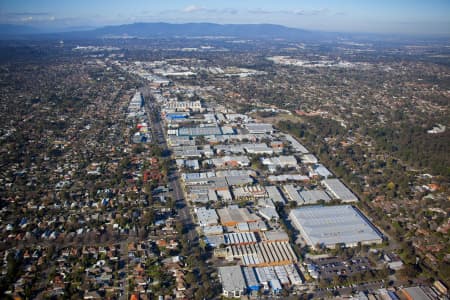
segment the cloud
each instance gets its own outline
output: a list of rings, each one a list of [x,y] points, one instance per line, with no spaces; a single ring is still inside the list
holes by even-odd
[[[13,17],[25,17],[32,16],[30,17],[47,16],[51,14],[48,12],[8,12],[10,13],[5,13],[4,16]]]
[[[238,14],[238,9],[228,8],[214,9],[201,6],[193,5],[189,5],[181,10],[181,12],[188,13],[199,13],[218,14]]]
[[[182,9],[182,12],[190,13],[203,11],[207,10],[205,8],[200,6],[194,5],[190,5]]]
[[[3,12],[1,13],[0,14],[0,19],[7,23],[20,24],[26,23],[28,24],[33,23],[52,22],[56,20],[57,20],[57,18],[49,12]]]
[[[324,15],[329,13],[331,11],[327,8],[320,8],[322,9],[304,10],[306,9],[288,10],[272,10],[256,9],[248,10],[248,13],[255,14],[267,15],[270,14],[277,14],[294,15],[311,16]]]

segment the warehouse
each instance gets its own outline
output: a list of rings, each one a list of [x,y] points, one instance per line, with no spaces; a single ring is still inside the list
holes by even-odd
[[[357,202],[358,198],[338,179],[326,179],[321,181],[322,184],[332,196],[333,197],[340,200],[345,203],[353,202]]]
[[[282,241],[287,242],[289,241],[289,237],[287,233],[285,231],[279,230],[274,230],[270,231],[267,231],[261,234],[262,237],[264,241],[275,242],[280,242]]]
[[[304,175],[298,174],[282,174],[280,175],[271,175],[267,178],[269,182],[273,183],[290,182],[307,182],[311,179],[309,177]]]
[[[250,211],[246,208],[242,208],[234,207],[230,206],[230,207],[218,209],[217,212],[220,218],[220,221],[223,226],[234,226],[238,224],[238,223],[242,223],[255,222],[260,220],[260,216],[259,218],[256,214],[250,213]]]
[[[276,186],[266,186],[265,188],[269,198],[273,200],[274,202],[278,202],[285,203],[285,201],[283,197],[280,192]]]
[[[202,127],[183,127],[178,129],[178,136],[202,136],[217,135],[221,135],[222,133],[220,127],[216,126],[206,126]]]
[[[255,144],[243,144],[242,146],[246,151],[247,153],[252,154],[266,154],[270,155],[273,154],[273,149],[268,147],[267,144],[263,143],[257,143]]]
[[[331,201],[331,199],[325,191],[321,190],[304,190],[299,192],[299,197],[303,200],[303,204],[314,204],[321,200],[327,202]]]
[[[278,222],[279,218],[280,218],[275,208],[271,207],[262,207],[264,208],[260,208],[258,212],[264,218],[269,221],[273,221]]]
[[[250,266],[270,266],[291,264],[297,261],[296,255],[288,242],[261,242],[256,244],[244,245],[235,245],[227,247],[227,259],[241,258],[242,264]]]
[[[223,295],[227,297],[235,297],[237,298],[244,294],[247,288],[243,274],[240,266],[229,266],[225,267],[219,267],[218,270],[220,280],[222,284],[223,291]]]
[[[274,130],[272,124],[260,123],[249,123],[245,125],[250,134],[256,134],[273,133]]]
[[[331,176],[332,176],[332,174],[326,167],[321,164],[315,164],[312,168],[313,172],[318,174],[320,176],[325,178],[326,179]]]
[[[290,142],[293,149],[297,152],[304,154],[309,153],[309,151],[293,137],[291,135],[287,134],[283,135],[285,136],[286,140]]]
[[[303,201],[298,192],[297,188],[293,185],[284,185],[283,187],[285,194],[290,201],[293,201],[299,204],[303,204]]]
[[[263,165],[267,166],[272,169],[278,167],[282,168],[287,167],[296,167],[297,165],[297,161],[295,157],[293,156],[280,156],[278,157],[262,158],[261,161]]]
[[[198,217],[198,222],[200,226],[206,226],[217,225],[218,223],[218,215],[217,215],[215,210],[213,209],[207,209],[203,207],[196,209],[197,219]]]
[[[303,164],[316,164],[318,163],[318,159],[312,154],[305,154],[301,156],[301,160]]]
[[[213,166],[217,168],[232,167],[243,167],[248,166],[250,165],[250,161],[247,156],[241,156],[224,156],[211,159],[207,161],[208,164]]]
[[[332,248],[337,244],[344,244],[349,247],[354,247],[360,242],[363,244],[382,243],[382,237],[380,233],[367,219],[358,209],[350,205],[343,205],[341,206],[312,206],[299,208],[291,211],[289,216],[294,226],[299,230],[302,237],[310,247],[324,246]]]
[[[246,281],[247,285],[251,292],[252,291],[257,291],[260,289],[260,285],[257,279],[255,272],[253,268],[244,267],[242,268],[244,276],[244,277]]]
[[[244,245],[253,244],[257,242],[256,235],[252,232],[244,232],[240,233],[228,233],[224,234],[224,240],[226,245]]]

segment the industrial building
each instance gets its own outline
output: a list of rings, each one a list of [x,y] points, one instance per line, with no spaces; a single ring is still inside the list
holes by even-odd
[[[302,237],[310,247],[324,246],[332,248],[337,244],[344,244],[349,247],[356,246],[359,242],[363,244],[382,243],[382,235],[358,209],[350,205],[343,205],[341,206],[312,206],[295,209],[290,212],[289,216],[294,226],[299,230]]]
[[[358,200],[357,196],[352,193],[339,179],[326,179],[321,181],[322,184],[327,190],[333,198],[338,199],[345,203],[353,202],[357,202]]]

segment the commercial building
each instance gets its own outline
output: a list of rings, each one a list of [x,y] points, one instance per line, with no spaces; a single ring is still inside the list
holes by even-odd
[[[294,226],[299,230],[302,237],[311,247],[324,246],[332,248],[337,244],[344,244],[349,247],[356,246],[359,242],[363,244],[382,243],[382,235],[358,209],[350,205],[343,205],[341,206],[312,206],[295,209],[290,212],[289,216]]]
[[[358,200],[357,196],[352,193],[339,179],[326,179],[321,181],[322,184],[327,190],[333,198],[338,199],[345,203],[353,202],[357,202]]]

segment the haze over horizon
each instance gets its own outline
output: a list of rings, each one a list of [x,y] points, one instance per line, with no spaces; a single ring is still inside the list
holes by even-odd
[[[179,0],[160,2],[137,0],[126,1],[106,0],[88,1],[84,0],[70,1],[45,0],[41,1],[23,0],[8,1],[0,0],[0,23],[22,25],[27,25],[47,30],[60,30],[66,28],[81,28],[144,22],[165,22],[174,23],[197,22],[208,22],[226,24],[268,23],[312,30],[349,32],[363,32],[397,34],[438,35],[450,35],[450,1],[442,0],[421,1],[417,0],[399,0],[395,1],[381,0],[374,2],[350,0],[332,1],[328,0],[304,1],[283,0],[279,1],[250,0],[242,1],[237,0],[221,1],[193,1]]]

